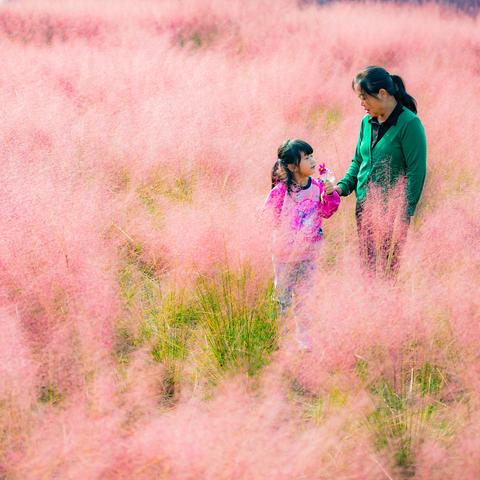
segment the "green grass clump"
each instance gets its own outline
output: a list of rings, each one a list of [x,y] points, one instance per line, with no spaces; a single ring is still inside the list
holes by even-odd
[[[142,337],[150,339],[154,339],[152,354],[155,360],[162,362],[170,360],[182,360],[186,358],[188,352],[187,345],[190,334],[197,323],[199,313],[197,307],[187,295],[184,290],[168,292],[161,300],[161,304],[159,308],[151,312],[143,324],[142,331]]]
[[[218,366],[222,368],[233,368],[245,365],[248,373],[252,375],[267,363],[269,354],[276,348],[278,331],[277,322],[277,308],[273,294],[273,286],[272,282],[263,283],[256,278],[253,270],[245,266],[239,273],[226,270],[222,271],[213,277],[202,277],[198,279],[196,292],[201,310],[201,325],[204,330],[207,344]]]
[[[302,398],[304,418],[312,421],[317,425],[321,424],[329,414],[345,407],[348,401],[348,396],[346,392],[337,387],[332,387],[329,391],[322,395],[308,394],[300,389],[295,392],[297,399]]]
[[[153,174],[151,178],[137,189],[137,195],[148,212],[160,222],[162,219],[163,213],[159,206],[159,199],[163,197],[175,203],[191,203],[193,199],[194,189],[197,177],[193,174],[184,174],[174,178],[166,178],[161,172]]]
[[[187,355],[187,344],[190,333],[195,326],[198,316],[198,310],[195,306],[195,299],[184,290],[173,287],[161,286],[156,267],[141,259],[141,246],[132,246],[127,257],[127,264],[119,271],[119,282],[124,305],[125,316],[127,320],[120,322],[117,331],[117,354],[125,360],[130,352],[146,344],[151,346],[151,352],[154,359],[160,362],[183,360]]]
[[[207,376],[211,374],[212,378],[226,370],[245,369],[251,376],[267,363],[270,355],[276,348],[278,339],[277,306],[274,297],[272,280],[259,279],[252,268],[243,267],[236,271],[225,269],[211,275],[199,275],[190,288],[181,288],[159,278],[154,267],[141,260],[141,246],[127,257],[127,263],[119,273],[119,282],[124,302],[124,319],[117,325],[117,357],[120,362],[127,363],[131,352],[141,347],[148,346],[154,359],[177,370],[177,363],[189,360],[189,371],[194,377],[199,375],[194,370],[199,368]]]
[[[384,377],[380,377],[370,385],[369,390],[376,408],[367,417],[369,426],[373,429],[376,447],[380,450],[388,447],[393,453],[395,462],[407,477],[414,475],[415,465],[415,450],[422,440],[422,434],[427,423],[437,411],[441,405],[438,398],[445,383],[445,378],[441,368],[427,361],[419,365],[413,366],[402,365],[398,377],[392,380]],[[368,373],[368,362],[362,360],[357,366],[357,373],[360,378],[365,379]]]
[[[54,384],[50,383],[40,387],[38,395],[38,401],[44,404],[57,405],[63,400],[64,396]]]
[[[183,48],[189,47],[193,49],[198,49],[211,46],[219,34],[218,26],[213,23],[210,24],[186,25],[177,33],[176,41],[179,46]]]
[[[307,119],[307,123],[310,128],[314,128],[321,125],[324,130],[328,131],[332,130],[339,125],[343,118],[342,113],[340,109],[336,107],[329,109],[322,105],[320,105],[315,107],[308,112]]]
[[[180,177],[175,179],[173,185],[167,187],[161,192],[167,197],[178,202],[183,202],[190,203],[192,200],[194,189],[194,180],[190,177]]]

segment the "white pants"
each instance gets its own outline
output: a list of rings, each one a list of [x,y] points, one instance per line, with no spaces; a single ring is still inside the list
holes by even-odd
[[[286,263],[273,261],[274,270],[274,282],[277,300],[279,304],[280,310],[281,331],[285,329],[285,316],[289,307],[292,306],[295,321],[297,341],[304,346],[309,345],[310,341],[307,331],[306,324],[306,319],[300,308],[299,299],[311,289],[309,284],[316,269],[316,262],[313,260],[305,260],[298,262]]]

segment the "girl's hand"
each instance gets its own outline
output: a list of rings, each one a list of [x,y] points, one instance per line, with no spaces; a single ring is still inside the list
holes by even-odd
[[[337,184],[334,188],[334,192],[335,191],[341,196],[343,192],[341,188],[341,186],[340,188]]]
[[[334,186],[333,186],[332,182],[328,181],[329,180],[324,180],[323,185],[324,183],[324,192],[325,190],[326,194],[331,195],[335,190]]]

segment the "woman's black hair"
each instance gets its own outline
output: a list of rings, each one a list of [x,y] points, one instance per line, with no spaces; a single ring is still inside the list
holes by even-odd
[[[352,89],[357,84],[364,93],[374,97],[377,97],[379,90],[383,88],[399,102],[403,106],[415,113],[417,113],[416,101],[412,96],[407,93],[403,80],[397,75],[390,75],[384,68],[376,66],[368,66],[356,75],[352,82]]]
[[[299,139],[290,140],[290,139],[282,143],[278,149],[277,156],[278,158],[272,169],[272,188],[280,182],[284,182],[286,184],[287,190],[290,194],[294,181],[293,174],[288,167],[289,164],[295,165],[299,165],[301,158],[301,151],[306,155],[309,155],[313,153],[313,148],[306,142]]]

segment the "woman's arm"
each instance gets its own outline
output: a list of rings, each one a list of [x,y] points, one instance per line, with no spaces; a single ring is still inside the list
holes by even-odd
[[[405,132],[402,138],[402,149],[405,157],[406,167],[406,181],[407,213],[411,217],[414,213],[423,189],[426,173],[426,157],[427,151],[426,138],[423,125],[417,116],[409,122],[406,127]]]
[[[361,165],[362,159],[360,152],[360,146],[362,141],[363,131],[363,121],[362,119],[359,135],[355,152],[350,166],[343,178],[340,180],[335,188],[336,192],[343,196],[347,196],[355,190],[357,183],[357,175]]]

